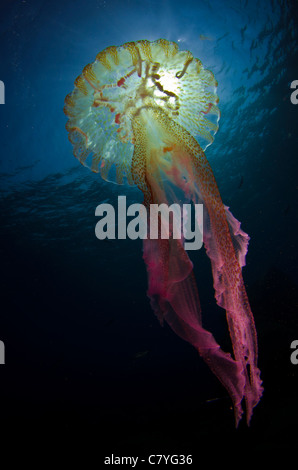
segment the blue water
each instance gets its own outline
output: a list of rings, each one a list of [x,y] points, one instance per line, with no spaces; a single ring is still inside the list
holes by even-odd
[[[253,448],[267,449],[290,446],[292,431],[297,420],[297,371],[289,360],[290,342],[298,337],[297,312],[297,196],[298,106],[290,103],[291,82],[298,79],[298,5],[296,1],[188,1],[81,1],[1,1],[0,12],[0,79],[5,83],[5,104],[0,106],[0,156],[1,256],[2,262],[0,336],[6,347],[6,365],[0,369],[0,405],[10,404],[3,412],[9,426],[11,416],[25,430],[30,414],[33,428],[70,432],[75,427],[87,427],[95,437],[98,421],[104,424],[107,438],[101,455],[111,446],[139,448],[162,438],[166,449],[175,442],[177,453],[188,443],[193,453],[200,450],[197,439],[213,440],[222,431],[235,438],[232,413],[225,392],[201,362],[194,350],[165,327],[160,328],[146,297],[147,280],[140,241],[99,241],[94,236],[96,206],[103,201],[115,204],[119,195],[127,195],[128,203],[143,200],[137,188],[124,188],[107,183],[80,165],[73,155],[65,128],[64,97],[73,90],[73,82],[87,63],[93,62],[98,52],[109,46],[137,40],[165,38],[192,52],[217,77],[221,111],[220,128],[206,154],[211,164],[224,202],[242,223],[242,227],[251,237],[244,277],[259,335],[260,361],[266,392],[255,413],[252,432],[249,436]],[[205,322],[223,343],[228,342],[223,314],[214,304],[209,261],[201,250],[194,258]]]

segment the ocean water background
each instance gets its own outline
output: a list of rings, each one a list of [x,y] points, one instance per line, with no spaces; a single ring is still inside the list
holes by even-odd
[[[163,1],[147,0],[75,1],[24,0],[0,2],[0,79],[5,83],[5,105],[0,106],[1,307],[0,338],[5,343],[6,364],[0,368],[0,407],[7,438],[38,432],[44,440],[71,436],[88,437],[90,448],[98,453],[98,461],[111,450],[124,454],[145,452],[208,453],[214,440],[223,448],[232,438],[238,449],[248,442],[252,450],[291,449],[297,432],[298,367],[290,363],[290,343],[298,337],[297,304],[297,195],[298,107],[290,103],[291,82],[298,79],[298,1],[215,1]],[[201,361],[194,349],[175,335],[167,326],[161,328],[151,309],[146,295],[147,281],[140,240],[98,241],[94,235],[96,206],[104,201],[116,205],[118,195],[126,195],[129,203],[142,201],[142,195],[137,189],[118,186],[105,182],[82,166],[73,156],[65,127],[64,98],[73,88],[73,82],[86,64],[94,61],[98,52],[109,46],[142,39],[154,40],[165,38],[192,52],[217,77],[221,112],[220,127],[214,142],[206,151],[223,199],[251,238],[243,275],[255,318],[259,341],[259,362],[265,389],[264,395],[255,412],[249,429],[243,421],[236,432],[229,398],[225,391]],[[215,305],[209,261],[203,250],[192,254],[202,306],[204,324],[213,331],[219,342],[230,348],[223,310]],[[102,430],[105,437],[98,442]]]

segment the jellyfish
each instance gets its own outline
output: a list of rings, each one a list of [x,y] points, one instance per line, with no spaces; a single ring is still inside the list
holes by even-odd
[[[213,334],[203,327],[199,297],[193,270],[193,264],[184,247],[183,238],[171,237],[143,238],[143,256],[147,269],[150,304],[161,323],[166,322],[176,334],[193,345],[228,392],[233,404],[236,428],[242,416],[244,407],[249,425],[253,410],[260,400],[263,389],[257,362],[258,352],[256,329],[242,275],[249,238],[229,209],[223,203],[212,170],[204,152],[214,139],[220,115],[218,107],[217,83],[212,72],[208,70],[189,51],[179,50],[177,43],[161,39],[152,42],[145,40],[126,43],[119,47],[111,46],[99,53],[93,63],[87,65],[75,81],[75,89],[65,97],[64,111],[68,118],[66,126],[75,157],[84,165],[107,181],[119,184],[135,185],[143,192],[144,206],[149,209],[152,204],[182,204],[187,201],[194,205],[203,203],[203,220],[197,222],[203,226],[203,243],[211,264],[216,303],[225,310],[233,352],[225,352],[217,342]]]

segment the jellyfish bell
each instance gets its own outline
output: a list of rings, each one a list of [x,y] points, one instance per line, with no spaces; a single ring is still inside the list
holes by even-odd
[[[212,73],[204,68],[199,60],[194,58],[189,51],[179,51],[177,44],[164,40],[159,40],[151,43],[143,40],[135,43],[127,43],[120,47],[109,47],[98,54],[94,63],[86,66],[81,75],[76,79],[74,91],[66,97],[64,110],[69,119],[66,126],[70,140],[74,146],[74,153],[80,162],[95,172],[99,172],[103,178],[121,184],[134,184],[131,168],[133,154],[135,149],[136,133],[133,128],[135,119],[138,119],[149,134],[151,142],[154,136],[157,148],[163,141],[157,127],[156,115],[159,114],[183,127],[193,136],[198,138],[203,149],[213,141],[213,137],[218,128],[219,112],[217,105],[216,82]]]
[[[249,237],[240,227],[240,223],[223,204],[210,166],[203,150],[213,141],[220,116],[216,91],[217,83],[212,73],[188,51],[179,50],[177,43],[161,39],[153,42],[144,40],[127,43],[120,47],[109,47],[98,54],[94,63],[87,65],[76,80],[73,92],[66,97],[64,111],[68,118],[66,126],[75,156],[81,163],[100,175],[106,180],[122,184],[136,185],[144,193],[144,206],[177,203],[181,206],[185,200],[204,205],[203,224],[204,228],[203,243],[211,262],[216,301],[225,311],[233,348],[233,357],[222,350],[211,333],[203,328],[199,299],[191,262],[183,246],[183,239],[143,239],[143,254],[148,274],[148,294],[154,311],[161,322],[166,321],[178,335],[192,344],[229,393],[234,406],[236,426],[243,414],[242,401],[245,401],[247,422],[249,423],[254,406],[259,402],[262,392],[260,372],[257,366],[257,339],[254,321],[246,293],[242,276]]]

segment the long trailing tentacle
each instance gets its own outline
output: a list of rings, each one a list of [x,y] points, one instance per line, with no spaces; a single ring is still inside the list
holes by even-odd
[[[212,335],[202,327],[199,299],[190,261],[180,240],[144,240],[144,258],[147,266],[149,281],[148,293],[153,308],[160,319],[167,321],[176,333],[195,346],[210,368],[226,388],[232,399],[234,406],[236,426],[243,412],[241,403],[244,397],[246,404],[246,416],[249,424],[253,408],[258,402],[262,393],[260,374],[257,364],[257,337],[253,318],[244,286],[241,269],[244,264],[249,237],[240,229],[240,224],[223,204],[210,166],[200,146],[188,132],[176,123],[168,120],[166,114],[153,109],[151,113],[158,124],[165,148],[158,149],[145,145],[146,133],[141,117],[134,118],[134,130],[136,141],[133,171],[136,183],[145,193],[145,204],[169,202],[169,194],[166,190],[167,179],[184,192],[185,197],[191,198],[193,203],[204,203],[204,244],[212,265],[216,302],[226,310],[226,315],[233,347],[234,358],[222,350]],[[166,149],[169,156],[162,171],[162,153]]]

